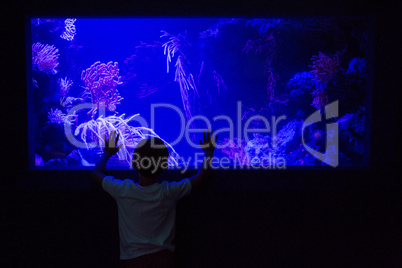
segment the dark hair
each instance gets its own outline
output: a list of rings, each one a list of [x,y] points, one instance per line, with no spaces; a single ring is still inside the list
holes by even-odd
[[[167,163],[169,155],[169,152],[165,144],[162,140],[158,138],[152,137],[140,141],[134,151],[133,163],[133,168],[137,170],[142,176],[149,177],[155,177],[159,175],[167,169]]]

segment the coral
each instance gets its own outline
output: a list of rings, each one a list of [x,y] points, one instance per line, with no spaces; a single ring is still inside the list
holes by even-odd
[[[60,37],[66,40],[71,41],[73,40],[76,33],[76,29],[74,24],[76,20],[75,18],[71,19],[66,19],[65,22],[65,30]]]
[[[79,150],[74,150],[68,155],[67,155],[66,159],[68,166],[77,166],[81,164],[82,158],[79,152]]]
[[[162,42],[155,41],[151,43],[147,43],[140,41],[139,45],[135,46],[135,53],[128,58],[125,59],[123,63],[122,74],[122,81],[129,86],[133,88],[138,98],[144,98],[156,92],[165,87],[166,87],[168,76],[163,73],[163,69],[155,68],[155,66],[159,66],[160,62],[163,61],[163,55],[161,55],[160,50]],[[158,79],[154,79],[157,75]]]
[[[264,136],[259,133],[254,133],[252,139],[246,143],[246,140],[235,138],[232,140],[228,139],[224,139],[224,141],[218,144],[224,147],[220,150],[224,153],[237,164],[248,165],[259,165],[257,164],[265,165],[270,164],[270,161],[279,156],[285,156],[285,151],[290,142],[299,137],[302,123],[296,120],[288,122],[275,136],[268,135]]]
[[[265,49],[272,50],[276,47],[276,40],[274,32],[269,32],[271,33],[262,34],[264,35],[260,38],[255,40],[248,40],[245,45],[243,49],[243,52],[255,51],[255,54],[259,54],[265,50]]]
[[[353,162],[357,163],[361,163],[365,150],[365,108],[361,107],[357,112],[353,113],[346,114],[337,120],[339,124],[339,141],[340,147],[339,147],[343,154]]]
[[[199,33],[199,37],[202,39],[206,39],[207,38],[212,37],[216,38],[219,34],[219,28],[215,25],[211,27],[206,30]]]
[[[61,77],[58,81],[59,88],[59,92],[60,96],[66,96],[68,93],[70,89],[73,84],[73,83],[69,78],[68,80],[66,76],[63,80]]]
[[[222,76],[214,69],[212,65],[213,65],[211,61],[207,59],[201,61],[200,66],[199,72],[196,76],[197,85],[204,90],[200,92],[200,98],[206,98],[211,106],[212,105],[217,102],[217,96],[221,95],[227,91],[227,86]]]
[[[48,114],[48,118],[49,120],[48,122],[60,124],[64,123],[64,122],[66,115],[60,110],[56,108],[56,109],[51,108],[51,110]]]
[[[169,41],[165,42],[162,46],[164,47],[164,53],[167,57],[167,71],[169,74],[169,64],[174,57],[177,52],[178,54],[177,59],[175,65],[176,68],[174,81],[178,82],[180,86],[181,95],[184,108],[187,120],[192,118],[191,108],[191,104],[189,98],[189,91],[192,90],[196,96],[199,96],[194,79],[193,74],[188,71],[187,65],[184,61],[185,56],[182,48],[189,46],[188,42],[177,36],[170,35],[170,34],[164,31],[160,31],[163,33],[160,37],[169,37]]]
[[[193,76],[191,73],[187,74],[183,63],[182,56],[179,56],[177,60],[175,65],[176,69],[175,76],[175,81],[179,83],[180,87],[183,104],[184,107],[187,120],[188,120],[192,117],[191,110],[191,106],[189,98],[189,93],[187,92],[191,89],[193,89],[196,94],[198,95]]]
[[[301,73],[296,73],[293,78],[290,79],[287,85],[287,87],[290,91],[290,96],[294,98],[303,95],[307,92],[311,92],[315,90],[317,85],[317,81],[314,79],[315,77],[312,73],[308,72],[299,72]]]
[[[219,35],[222,29],[230,25],[237,24],[242,21],[242,19],[232,18],[228,18],[224,19],[221,19],[215,24],[210,27],[206,30],[199,33],[199,38],[203,39],[212,37],[213,38],[217,38]]]
[[[285,103],[284,100],[280,101],[276,93],[277,83],[279,79],[279,74],[275,70],[272,65],[272,56],[274,53],[276,48],[278,32],[276,28],[270,27],[266,32],[262,33],[260,38],[255,40],[248,40],[245,45],[242,51],[246,53],[251,51],[255,51],[255,54],[259,54],[265,51],[266,63],[264,72],[267,76],[267,80],[266,89],[269,103],[280,102]]]
[[[275,138],[275,143],[277,143],[272,145],[272,146],[275,151],[279,151],[283,152],[286,148],[286,147],[294,138],[298,137],[301,133],[301,128],[302,124],[300,121],[294,120],[288,123],[283,127],[281,129],[277,134]]]
[[[280,156],[285,155],[285,151],[288,144],[298,136],[300,131],[301,124],[298,120],[293,120],[288,123],[275,135],[268,135],[264,136],[258,133],[254,133],[254,138],[248,142],[246,147],[244,149],[248,155],[249,159],[253,159],[257,158],[262,159],[270,159],[270,156]]]
[[[155,86],[150,85],[146,83],[144,83],[139,86],[140,90],[137,94],[138,99],[139,98],[143,98],[146,97],[151,94],[157,91],[159,88]]]
[[[328,96],[325,90],[322,87],[317,89],[310,94],[312,94],[314,98],[312,104],[316,109],[321,109],[325,107],[325,105],[327,105],[329,101],[328,98]]]
[[[155,80],[154,75],[150,76],[149,73],[149,69],[155,70],[156,61],[158,61],[162,58],[159,54],[159,49],[156,48],[161,47],[162,43],[158,41],[154,41],[153,43],[147,43],[140,41],[139,45],[134,47],[135,53],[129,57],[125,59],[123,63],[125,66],[123,69],[122,81],[125,83],[134,78],[140,79],[144,79],[144,75],[147,79],[146,83],[151,81],[148,80]]]
[[[81,78],[85,85],[85,91],[83,92],[83,96],[87,96],[90,95],[92,100],[92,109],[87,113],[91,115],[93,119],[98,109],[102,108],[111,111],[115,111],[117,103],[118,105],[123,98],[120,96],[116,86],[122,84],[119,74],[118,63],[116,62],[114,63],[111,61],[106,64],[99,61],[96,61],[91,67],[87,69],[82,71]]]
[[[33,67],[37,68],[39,70],[49,74],[49,73],[53,73],[53,74],[57,73],[56,67],[57,68],[59,64],[58,59],[59,55],[58,53],[58,49],[56,48],[52,45],[44,44],[38,42],[32,45],[32,61]]]
[[[60,110],[56,108],[56,109],[51,108],[51,110],[48,114],[49,123],[64,124],[64,123],[71,124],[74,119],[76,118],[76,115],[67,115],[65,114]]]
[[[251,27],[255,27],[258,28],[260,35],[261,35],[265,33],[271,28],[280,28],[280,26],[286,21],[283,19],[252,19],[248,20],[246,25],[248,26],[249,24]]]
[[[266,89],[267,91],[268,98],[270,103],[276,100],[275,91],[277,83],[277,81],[279,78],[279,76],[274,70],[271,66],[270,62],[267,66],[265,71],[268,76]]]
[[[169,73],[169,65],[176,52],[179,52],[182,46],[182,42],[179,37],[171,35],[165,31],[162,31],[161,30],[162,34],[160,37],[160,38],[165,37],[169,37],[169,41],[165,42],[162,46],[164,47],[164,55],[168,56],[167,57],[167,73]]]
[[[83,102],[85,101],[81,98],[77,98],[73,97],[68,96],[70,97],[61,97],[59,101],[61,106],[67,108],[71,108],[74,104]]]
[[[313,64],[308,67],[310,67],[314,69],[310,72],[316,77],[316,80],[322,83],[326,83],[332,79],[337,73],[339,71],[341,62],[339,58],[339,53],[336,53],[333,58],[332,58],[321,52],[320,51],[318,55],[314,55],[311,59],[313,63]]]
[[[250,162],[246,153],[244,149],[246,147],[246,143],[245,140],[241,139],[235,138],[232,140],[225,138],[223,141],[218,144],[222,146],[224,145],[221,150],[224,153],[232,160],[233,160],[235,164],[246,165],[250,165]]]
[[[250,163],[254,164],[255,165],[261,163],[261,161],[265,164],[266,164],[265,160],[269,158],[269,145],[272,137],[268,136],[269,135],[264,136],[258,133],[253,133],[254,138],[249,141],[244,149],[247,155],[247,158],[250,159]]]
[[[346,114],[337,120],[339,124],[339,129],[342,130],[348,130],[353,129],[356,133],[360,135],[364,135],[365,129],[365,107],[362,107],[355,113]]]
[[[100,148],[104,148],[104,137],[107,136],[114,131],[119,135],[119,141],[122,145],[122,146],[118,153],[119,160],[125,160],[129,164],[131,163],[133,151],[140,140],[149,137],[156,137],[160,138],[152,129],[144,127],[135,127],[128,124],[132,119],[140,114],[136,114],[127,119],[124,119],[125,114],[118,116],[111,116],[104,118],[101,116],[94,120],[93,119],[87,122],[80,124],[75,130],[74,135],[79,136],[86,145],[89,150],[88,143],[92,142],[96,142]],[[177,161],[178,155],[171,145],[164,141],[170,151],[169,162],[168,160],[169,165],[177,165]]]
[[[328,96],[325,90],[327,83],[339,72],[341,62],[339,58],[339,53],[337,52],[332,58],[321,52],[319,54],[315,55],[311,58],[313,65],[308,66],[314,69],[310,72],[315,76],[315,79],[318,84],[317,89],[312,92],[313,98],[314,98],[312,104],[315,108],[320,109],[324,108],[328,101]]]
[[[224,91],[228,90],[227,89],[227,87],[222,77],[214,70],[213,72],[213,76],[217,86],[218,90],[218,94],[222,93],[221,92],[221,90]]]
[[[357,79],[365,78],[366,72],[366,60],[362,58],[356,57],[349,62],[349,64],[346,73],[349,77]]]

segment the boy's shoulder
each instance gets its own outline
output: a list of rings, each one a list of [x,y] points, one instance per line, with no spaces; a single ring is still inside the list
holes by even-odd
[[[176,181],[164,181],[160,182],[161,188],[165,189],[164,190],[176,192],[183,192],[181,191],[187,192],[191,191],[191,184],[189,179],[187,178]]]

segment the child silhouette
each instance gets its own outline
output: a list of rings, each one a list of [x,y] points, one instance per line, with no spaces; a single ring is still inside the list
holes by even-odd
[[[124,267],[174,267],[173,253],[175,248],[173,242],[175,231],[176,201],[189,194],[193,188],[199,185],[209,177],[211,170],[211,162],[217,138],[217,134],[213,140],[213,131],[203,132],[203,141],[200,140],[200,145],[204,153],[204,158],[199,172],[193,177],[176,182],[166,182],[158,183],[157,179],[168,167],[167,163],[169,154],[166,146],[160,138],[150,138],[141,140],[135,150],[132,164],[139,174],[139,183],[129,179],[121,180],[105,175],[106,164],[110,157],[117,153],[122,145],[118,146],[119,135],[114,132],[110,133],[108,140],[104,138],[105,144],[104,153],[92,172],[91,177],[98,184],[116,200],[118,209],[118,219],[120,242],[120,259],[124,261]]]

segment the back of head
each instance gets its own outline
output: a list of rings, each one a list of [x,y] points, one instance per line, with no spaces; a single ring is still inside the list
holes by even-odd
[[[151,138],[143,139],[138,143],[134,153],[133,162],[132,160],[133,168],[136,169],[143,177],[156,177],[166,170],[168,166],[168,161],[169,153],[167,148],[165,144],[162,140],[158,138],[153,137]]]

